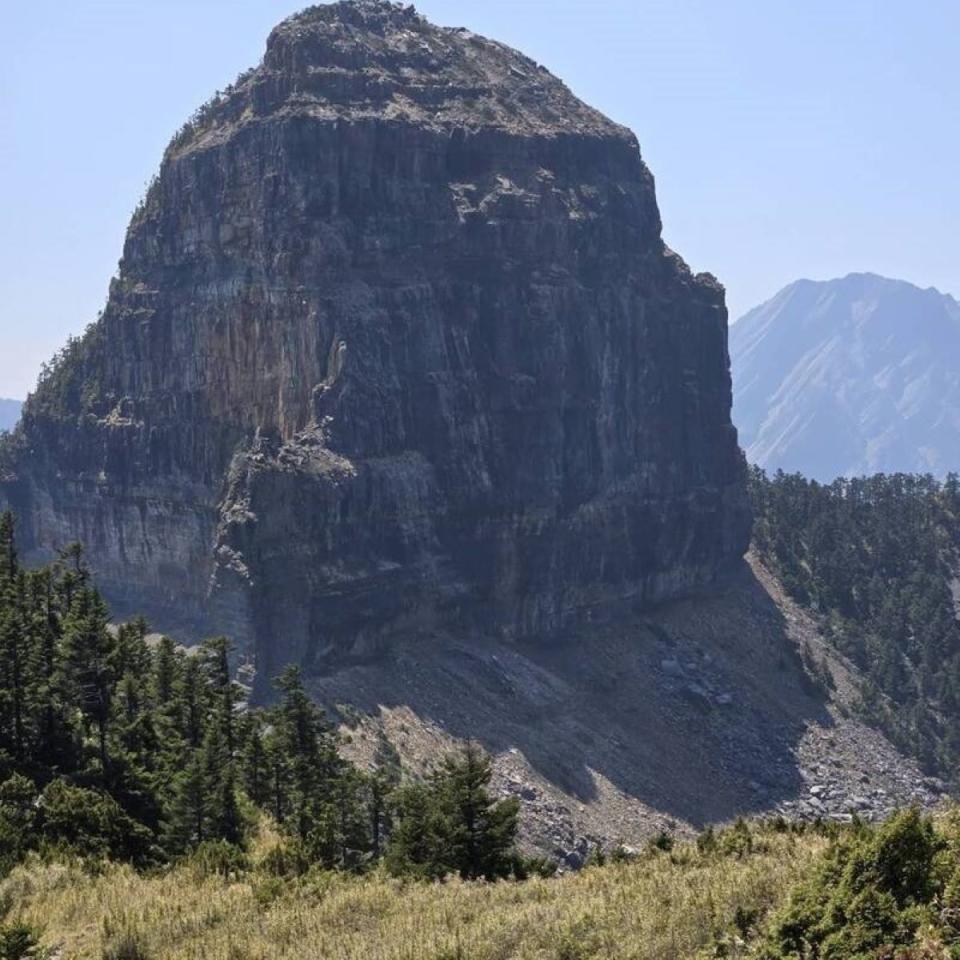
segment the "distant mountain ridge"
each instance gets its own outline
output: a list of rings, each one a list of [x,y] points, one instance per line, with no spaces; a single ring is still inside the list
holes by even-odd
[[[960,468],[960,303],[946,294],[864,272],[828,281],[799,280],[749,312],[729,328],[734,394],[733,416],[749,461],[770,470],[798,471],[819,480],[881,472],[929,472],[939,476]]]
[[[13,429],[13,428],[19,420],[22,408],[22,402],[17,400],[7,399],[0,398],[0,431]]]

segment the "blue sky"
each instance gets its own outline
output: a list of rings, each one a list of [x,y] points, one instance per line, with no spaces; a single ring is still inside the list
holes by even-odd
[[[736,317],[797,277],[826,278],[866,269],[960,295],[960,187],[960,87],[956,74],[960,13],[958,0],[721,0],[421,0],[417,8],[439,24],[468,27],[516,46],[563,78],[578,95],[636,131],[656,181],[667,241],[697,270],[711,270],[726,285],[731,316]],[[126,223],[171,134],[194,108],[260,58],[269,28],[302,4],[277,0],[35,0],[4,5],[4,45],[0,74],[0,396],[22,397],[32,386],[41,362],[98,314],[120,254]]]

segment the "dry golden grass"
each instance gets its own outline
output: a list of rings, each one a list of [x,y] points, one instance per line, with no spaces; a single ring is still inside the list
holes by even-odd
[[[0,909],[7,908],[7,919],[22,919],[46,930],[42,941],[60,957],[120,960],[254,960],[283,957],[340,960],[578,960],[627,960],[713,957],[721,940],[737,956],[734,921],[738,908],[763,914],[780,902],[790,886],[824,847],[821,837],[764,832],[754,852],[742,858],[701,856],[692,845],[646,856],[632,863],[591,868],[574,875],[516,883],[406,883],[379,875],[359,879],[329,874],[287,884],[263,878],[255,870],[238,882],[199,877],[186,865],[155,876],[141,876],[128,867],[113,866],[92,877],[76,867],[35,863],[16,869],[0,886]]]

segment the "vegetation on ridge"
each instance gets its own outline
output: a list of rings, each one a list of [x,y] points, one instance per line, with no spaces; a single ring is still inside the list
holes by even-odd
[[[867,680],[861,692],[863,709],[868,718],[882,727],[900,747],[918,758],[928,768],[954,780],[960,755],[960,629],[954,596],[960,548],[960,480],[952,474],[942,484],[931,477],[899,474],[836,480],[830,486],[780,472],[770,479],[759,468],[752,468],[750,484],[755,513],[754,546],[777,575],[790,595],[820,618],[827,641],[857,665]]]

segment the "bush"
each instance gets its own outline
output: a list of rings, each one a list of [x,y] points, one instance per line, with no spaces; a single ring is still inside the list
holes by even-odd
[[[39,946],[39,934],[30,926],[24,923],[0,924],[0,960],[28,960],[42,955]]]
[[[894,955],[895,949],[912,943],[918,930],[936,921],[938,912],[933,909],[943,894],[941,853],[946,846],[931,822],[914,809],[894,816],[876,830],[858,826],[835,838],[816,873],[796,887],[774,924],[767,945],[766,957],[791,957],[820,956],[834,960],[858,960],[863,957]],[[948,919],[940,913],[941,923]]]
[[[284,879],[303,876],[309,869],[311,864],[302,844],[294,840],[289,840],[270,849],[257,863],[257,870],[269,877]]]
[[[68,849],[81,855],[98,858],[106,857],[137,862],[146,861],[152,845],[152,836],[147,828],[130,818],[113,798],[97,791],[75,786],[62,779],[58,779],[49,784],[41,794],[39,803],[43,836],[50,844]]]
[[[37,792],[33,782],[21,775],[15,774],[0,785],[0,877],[24,857],[26,852],[34,847],[37,841],[36,824],[36,806]]]
[[[549,878],[557,874],[558,866],[555,861],[544,857],[528,857],[518,854],[514,857],[513,872],[514,879],[521,881],[532,877]]]
[[[150,960],[150,956],[146,949],[140,936],[128,929],[120,932],[116,939],[109,942],[104,948],[102,956],[104,960]]]
[[[731,828],[721,833],[717,841],[717,849],[722,855],[740,858],[748,855],[753,851],[754,841],[749,825],[742,819],[738,819]]]
[[[242,849],[223,840],[212,840],[200,843],[191,854],[188,861],[196,877],[201,880],[213,876],[219,876],[226,880],[240,876],[249,869],[249,861]]]
[[[652,850],[664,852],[670,852],[674,846],[674,839],[671,834],[664,830],[660,830],[650,841],[650,846]]]

